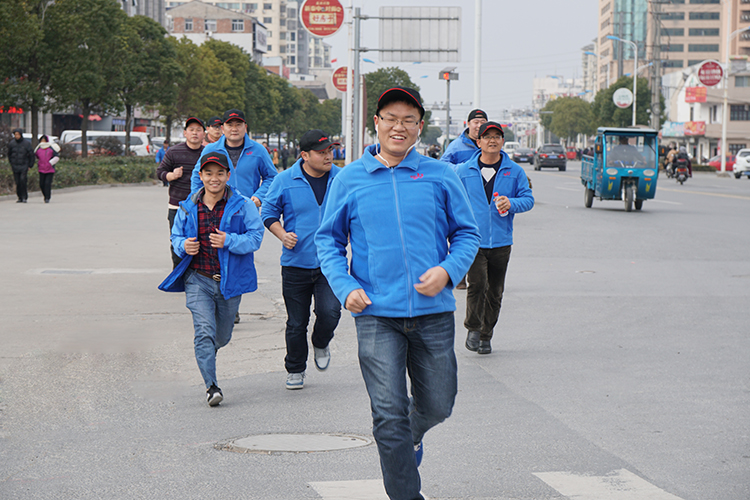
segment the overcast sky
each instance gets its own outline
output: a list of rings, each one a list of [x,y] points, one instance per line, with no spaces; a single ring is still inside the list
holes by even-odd
[[[516,1],[500,0],[482,0],[482,59],[481,107],[487,111],[491,119],[501,114],[503,109],[530,107],[532,96],[532,78],[557,75],[568,78],[581,76],[581,48],[591,42],[597,35],[597,0],[569,0],[563,1],[541,0]],[[457,63],[380,63],[379,52],[367,52],[361,57],[373,60],[376,64],[362,63],[363,74],[383,67],[398,66],[410,73],[411,78],[421,89],[421,95],[427,105],[445,102],[447,85],[438,76],[439,71],[447,66],[456,66],[460,80],[451,82],[451,105],[457,112],[451,114],[456,117],[470,112],[473,98],[475,0],[353,0],[353,7],[360,7],[363,15],[378,16],[380,7],[403,6],[438,6],[461,7],[462,25],[461,61]],[[324,40],[333,47],[334,68],[348,64],[348,30],[345,24],[338,33]],[[361,46],[373,48],[379,45],[379,20],[362,20],[361,25]],[[344,8],[350,6],[350,0],[339,0]]]

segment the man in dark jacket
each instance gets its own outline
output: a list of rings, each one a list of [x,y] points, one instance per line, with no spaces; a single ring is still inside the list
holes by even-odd
[[[30,142],[23,138],[23,129],[18,128],[13,131],[14,140],[10,141],[8,145],[7,156],[13,172],[18,200],[17,203],[26,203],[28,195],[27,190],[27,178],[28,170],[34,166],[35,160],[35,156]]]

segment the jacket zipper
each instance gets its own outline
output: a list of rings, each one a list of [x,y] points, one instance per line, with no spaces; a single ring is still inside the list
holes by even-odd
[[[398,190],[395,175],[395,168],[390,168],[394,190],[395,205],[397,213],[397,219],[401,241],[401,245],[406,269],[407,289],[407,295],[408,317],[412,317],[412,309],[411,292],[412,288],[411,277],[408,258],[405,247],[405,242],[398,198]]]

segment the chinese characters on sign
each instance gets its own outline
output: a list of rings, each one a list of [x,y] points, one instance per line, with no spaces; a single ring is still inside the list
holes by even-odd
[[[307,31],[314,36],[321,37],[325,37],[333,35],[339,30],[343,23],[344,19],[344,10],[338,0],[305,0],[300,10],[300,21]]]
[[[332,77],[332,82],[334,86],[338,91],[343,92],[347,92],[348,75],[352,71],[348,71],[348,67],[340,67],[333,72]]]
[[[723,75],[723,70],[720,64],[715,61],[705,61],[700,67],[698,73],[698,78],[702,84],[708,87],[714,86],[721,82]]]
[[[685,102],[688,103],[703,103],[707,102],[707,87],[686,87]]]

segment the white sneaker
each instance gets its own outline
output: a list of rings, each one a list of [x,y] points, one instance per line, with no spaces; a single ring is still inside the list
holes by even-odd
[[[314,359],[315,365],[317,370],[321,371],[325,371],[328,367],[330,362],[330,349],[329,345],[324,348],[318,348],[313,346],[314,348]]]
[[[302,389],[304,385],[304,381],[305,373],[301,372],[302,373],[288,373],[286,381],[286,389],[293,390]]]

